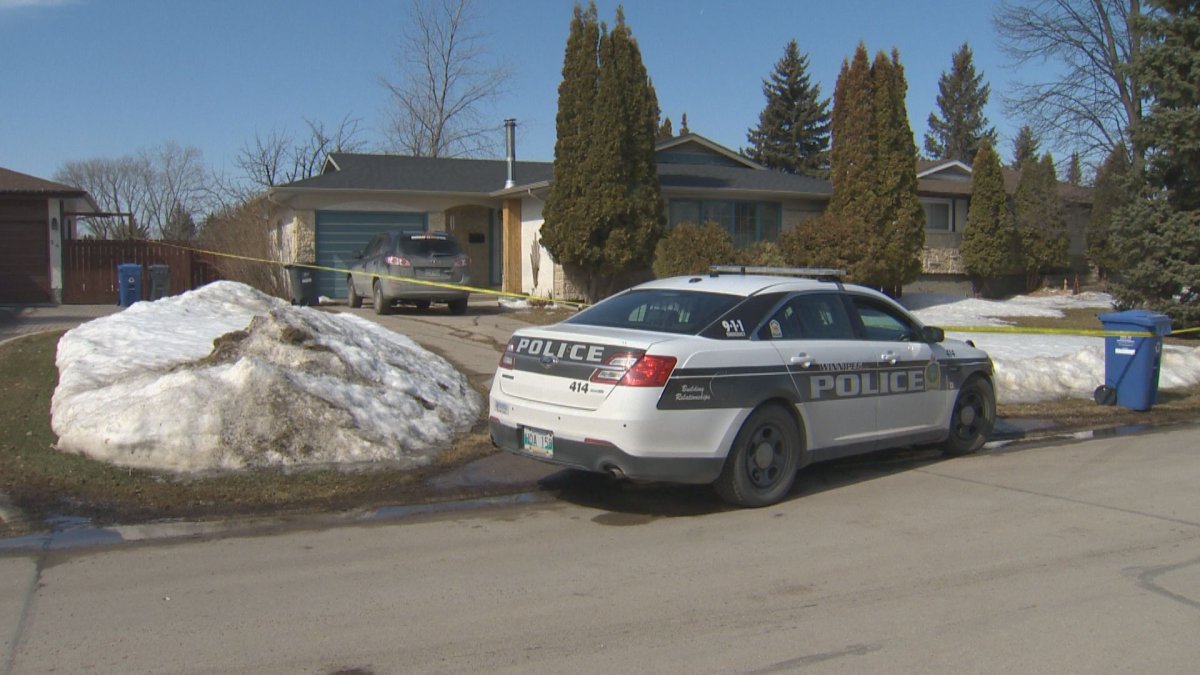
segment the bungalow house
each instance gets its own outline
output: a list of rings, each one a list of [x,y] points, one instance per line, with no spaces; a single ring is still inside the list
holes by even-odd
[[[557,298],[571,293],[560,268],[550,264],[550,255],[539,243],[543,206],[553,175],[553,163],[332,153],[317,176],[272,188],[268,196],[276,208],[274,234],[283,259],[342,269],[376,232],[392,229],[443,230],[455,234],[472,260],[471,274],[474,285]],[[831,193],[828,181],[770,171],[737,153],[694,133],[657,143],[658,171],[669,224],[715,221],[725,226],[740,246],[776,238],[781,230],[822,211]],[[317,275],[319,293],[329,297],[345,297],[345,274],[321,270]]]
[[[322,267],[342,269],[376,232],[392,229],[443,230],[455,234],[471,257],[473,285],[547,297],[566,297],[573,294],[563,274],[540,244],[543,205],[553,176],[553,163],[332,153],[317,176],[272,188],[268,196],[275,207],[274,236],[283,261],[313,262]],[[830,181],[772,171],[697,134],[691,133],[657,142],[658,171],[668,227],[687,222],[717,222],[726,227],[739,247],[776,239],[780,232],[824,211],[832,192]],[[927,280],[944,279],[961,286],[965,281],[957,249],[965,223],[970,189],[970,166],[942,162],[922,167],[920,187],[928,223]],[[345,274],[321,270],[317,275],[319,294],[334,298],[345,298]]]
[[[0,304],[35,304],[58,303],[62,301],[63,281],[62,243],[64,239],[74,239],[76,234],[76,217],[99,211],[97,204],[86,191],[0,167],[0,286]]]

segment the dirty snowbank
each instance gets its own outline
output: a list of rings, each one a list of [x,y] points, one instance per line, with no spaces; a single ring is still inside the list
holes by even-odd
[[[457,369],[409,339],[356,316],[295,307],[235,282],[218,282],[185,294],[153,302],[140,302],[115,315],[92,321],[68,332],[59,343],[57,359],[60,378],[51,406],[52,426],[59,439],[59,449],[126,466],[187,472],[254,467],[386,462],[405,468],[428,463],[456,434],[469,428],[479,415],[481,400]]]

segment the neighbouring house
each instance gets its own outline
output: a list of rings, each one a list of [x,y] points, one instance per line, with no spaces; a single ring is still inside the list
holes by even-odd
[[[960,248],[967,221],[971,188],[972,166],[957,160],[919,160],[917,165],[919,198],[926,215],[926,244],[922,256],[923,274],[911,287],[917,290],[969,291],[972,285],[964,269]],[[1060,182],[1058,191],[1063,203],[1069,241],[1068,252],[1070,264],[1065,276],[1087,276],[1090,272],[1086,254],[1085,234],[1091,211],[1092,193],[1091,189]],[[1015,193],[1020,177],[1020,172],[1004,167],[1003,174],[1006,192],[1011,196]]]
[[[0,167],[0,304],[46,304],[62,302],[63,286],[63,241],[76,238],[76,217],[98,212],[99,208],[91,196],[84,190]]]
[[[272,223],[281,260],[342,269],[376,232],[392,229],[449,231],[457,236],[471,257],[473,285],[558,299],[575,295],[563,273],[540,244],[543,205],[553,177],[552,162],[434,158],[333,152],[317,176],[272,188],[268,195],[275,208]],[[776,239],[781,231],[822,213],[832,194],[830,181],[769,170],[737,152],[691,133],[657,142],[658,172],[668,225],[714,221],[726,227],[739,247]],[[960,162],[921,163],[919,192],[927,217],[926,273],[921,283],[939,283],[970,291],[958,253],[970,192],[970,167]],[[321,296],[345,298],[345,274],[324,269],[316,274]],[[1082,255],[1082,242],[1072,231],[1072,254]]]

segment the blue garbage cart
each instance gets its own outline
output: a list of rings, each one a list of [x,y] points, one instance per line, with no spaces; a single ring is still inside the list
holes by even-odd
[[[133,263],[124,263],[117,266],[119,300],[118,304],[122,307],[128,307],[142,299],[142,265]]]
[[[1129,310],[1118,312],[1104,313],[1097,315],[1107,332],[1129,333],[1105,337],[1105,384],[1095,392],[1096,401],[1103,404],[1115,404],[1138,411],[1148,410],[1156,403],[1162,355],[1163,337],[1171,332],[1171,320],[1167,315],[1141,310]]]

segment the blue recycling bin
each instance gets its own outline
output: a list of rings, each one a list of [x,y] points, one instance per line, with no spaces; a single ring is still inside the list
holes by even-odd
[[[1171,332],[1171,320],[1167,315],[1141,310],[1129,310],[1118,312],[1104,313],[1097,315],[1105,330],[1131,334],[1105,337],[1105,385],[1096,391],[1096,400],[1101,403],[1115,403],[1123,407],[1140,411],[1148,410],[1156,402],[1162,355],[1163,337]],[[1133,333],[1149,333],[1151,336],[1137,336]]]
[[[118,280],[119,306],[128,307],[142,299],[141,291],[142,285],[142,268],[141,264],[126,263],[117,265]]]

